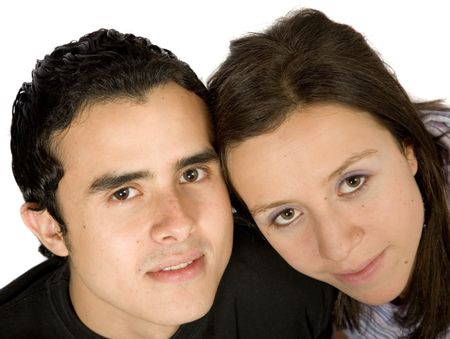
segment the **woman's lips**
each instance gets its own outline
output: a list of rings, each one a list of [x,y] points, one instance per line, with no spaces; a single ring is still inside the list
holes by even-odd
[[[375,275],[381,266],[385,255],[385,250],[384,250],[375,257],[369,260],[369,262],[363,265],[362,268],[356,269],[356,270],[339,273],[335,273],[334,276],[339,280],[347,284],[351,284],[355,285],[362,284],[369,282]]]

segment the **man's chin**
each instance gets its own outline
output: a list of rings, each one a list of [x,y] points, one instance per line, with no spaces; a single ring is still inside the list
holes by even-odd
[[[165,318],[167,319],[161,319],[161,323],[162,323],[168,326],[179,326],[183,324],[192,322],[201,318],[207,314],[211,308],[213,304],[213,298],[207,301],[205,297],[201,302],[197,300],[188,305],[179,305],[171,310],[164,310]]]

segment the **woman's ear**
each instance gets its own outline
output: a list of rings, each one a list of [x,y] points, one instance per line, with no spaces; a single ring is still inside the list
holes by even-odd
[[[405,156],[408,162],[412,175],[415,176],[415,173],[416,175],[418,169],[418,165],[417,158],[416,158],[413,146],[410,144],[404,144],[403,147]]]
[[[69,253],[67,246],[61,231],[60,226],[50,214],[47,210],[38,211],[34,210],[34,203],[24,203],[20,210],[22,219],[25,224],[47,249],[56,255],[62,257],[67,256]]]

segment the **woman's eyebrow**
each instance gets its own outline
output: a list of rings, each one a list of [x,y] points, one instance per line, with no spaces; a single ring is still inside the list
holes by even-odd
[[[368,157],[372,156],[378,152],[377,150],[373,149],[368,149],[353,155],[348,158],[335,170],[329,175],[328,180],[329,181],[334,177],[341,174],[347,168],[354,163]],[[257,205],[252,208],[249,208],[249,210],[252,215],[256,215],[262,211],[269,209],[288,203],[288,201],[276,201],[270,203]]]
[[[335,170],[328,176],[328,180],[326,181],[330,181],[333,178],[341,174],[351,165],[365,158],[372,156],[379,151],[372,149],[368,149],[356,154],[355,154],[348,158]]]
[[[255,215],[262,212],[262,211],[276,207],[282,205],[289,203],[289,201],[277,201],[273,202],[265,204],[261,204],[257,205],[249,210],[252,215]]]
[[[368,149],[353,155],[345,160],[339,167],[330,174],[327,180],[330,181],[334,177],[341,174],[347,168],[351,165],[365,158],[372,156],[378,152],[377,150],[373,149]],[[276,201],[274,202],[261,204],[257,205],[252,208],[249,208],[250,213],[254,216],[263,211],[269,209],[285,204],[289,203],[289,201]]]

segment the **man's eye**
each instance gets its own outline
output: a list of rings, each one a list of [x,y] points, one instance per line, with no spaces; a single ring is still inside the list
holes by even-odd
[[[135,189],[130,187],[126,187],[122,188],[113,193],[112,198],[114,200],[123,201],[131,198],[137,195],[138,193],[139,192]]]
[[[181,177],[180,179],[180,183],[190,183],[194,182],[199,181],[206,177],[207,173],[206,170],[199,168],[190,168],[183,172]]]
[[[339,194],[346,195],[344,194],[349,194],[354,192],[361,188],[365,183],[367,179],[367,177],[362,175],[354,175],[347,178],[340,184],[339,189]]]
[[[297,210],[293,208],[286,208],[277,215],[273,222],[276,226],[287,226],[297,219],[301,214],[300,211]]]

